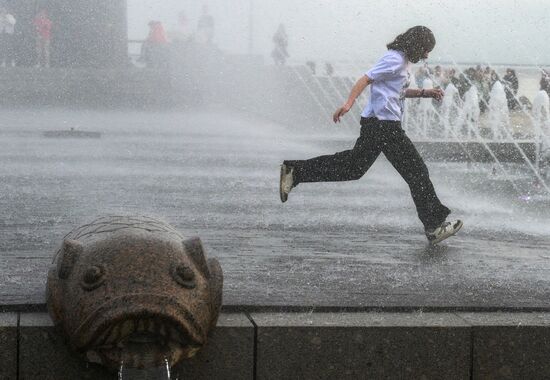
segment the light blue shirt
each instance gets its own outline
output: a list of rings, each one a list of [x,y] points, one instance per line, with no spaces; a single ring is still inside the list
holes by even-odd
[[[370,98],[361,115],[363,117],[375,117],[381,120],[389,120],[400,121],[403,115],[404,107],[405,91],[410,82],[409,63],[403,52],[394,50],[388,50],[375,66],[365,73],[372,80]]]

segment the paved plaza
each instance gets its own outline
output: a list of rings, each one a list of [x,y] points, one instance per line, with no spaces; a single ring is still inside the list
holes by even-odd
[[[302,184],[291,193],[289,201],[281,205],[278,193],[279,163],[284,159],[303,159],[353,146],[357,131],[334,129],[319,130],[282,126],[251,116],[223,110],[170,112],[33,110],[2,110],[0,125],[0,304],[16,309],[21,305],[43,305],[47,268],[64,235],[73,228],[104,215],[142,214],[162,218],[187,236],[200,236],[210,256],[219,258],[225,274],[224,306],[291,307],[319,310],[325,308],[434,308],[495,309],[528,308],[549,309],[550,277],[550,198],[517,169],[513,172],[516,188],[488,165],[468,165],[464,163],[427,163],[440,199],[453,210],[453,217],[464,219],[465,225],[460,234],[436,247],[428,247],[406,184],[382,156],[360,181],[342,183]],[[101,139],[51,139],[43,137],[43,131],[71,129],[102,132]]]

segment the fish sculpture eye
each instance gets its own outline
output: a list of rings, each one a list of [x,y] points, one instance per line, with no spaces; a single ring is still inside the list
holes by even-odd
[[[105,271],[103,267],[99,265],[95,265],[88,268],[84,273],[82,278],[81,285],[84,290],[91,291],[97,288],[103,284]]]
[[[191,268],[183,264],[177,264],[172,267],[172,276],[177,283],[183,287],[189,289],[195,288],[196,285],[195,280],[195,274]]]

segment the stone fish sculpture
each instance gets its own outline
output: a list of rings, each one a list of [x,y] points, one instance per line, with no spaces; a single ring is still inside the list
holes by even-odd
[[[214,259],[206,260],[205,253],[199,238],[185,239],[174,229],[162,221],[148,217],[107,216],[75,229],[67,235],[55,256],[47,279],[47,303],[51,318],[67,337],[70,345],[78,352],[84,354],[88,361],[98,363],[115,370],[122,365],[132,368],[150,368],[168,364],[172,366],[185,358],[191,357],[206,344],[208,332],[216,325],[222,301],[223,273],[218,261]]]

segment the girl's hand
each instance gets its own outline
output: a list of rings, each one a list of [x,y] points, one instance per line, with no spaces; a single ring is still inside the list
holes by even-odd
[[[442,89],[438,88],[434,89],[427,89],[424,91],[425,97],[428,97],[433,98],[438,101],[441,101],[444,95],[444,91]]]
[[[334,123],[340,122],[340,118],[346,114],[352,108],[346,104],[346,105],[343,106],[337,109],[333,115],[333,119]]]

